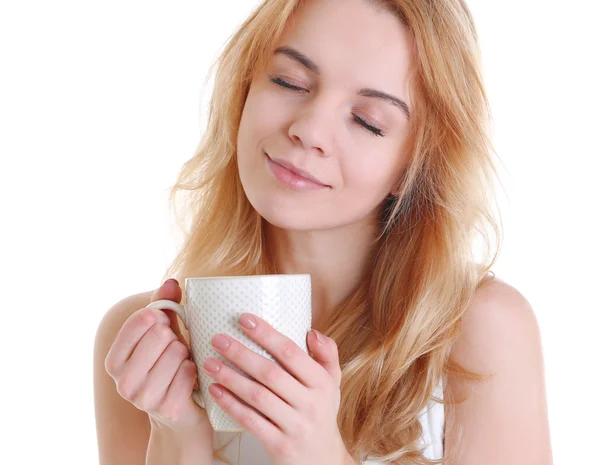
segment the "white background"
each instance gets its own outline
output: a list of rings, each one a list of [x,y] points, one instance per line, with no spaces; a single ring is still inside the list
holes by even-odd
[[[203,86],[209,66],[224,42],[255,5],[255,0],[214,2],[194,1],[20,1],[0,3],[0,163],[2,332],[0,339],[2,424],[0,463],[22,464],[41,463],[83,464],[97,462],[92,383],[92,350],[96,328],[105,311],[124,296],[156,288],[174,249],[166,201],[168,188],[196,146],[205,117],[199,113],[211,90]],[[507,0],[503,2],[470,0],[483,48],[485,77],[495,121],[494,142],[505,166],[501,170],[506,193],[501,195],[506,240],[495,274],[521,291],[535,308],[543,338],[552,439],[555,464],[597,463],[600,436],[598,302],[599,225],[598,146],[600,93],[598,11],[595,1],[575,0],[571,2]]]

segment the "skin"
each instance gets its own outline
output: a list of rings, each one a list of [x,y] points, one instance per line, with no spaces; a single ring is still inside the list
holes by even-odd
[[[249,201],[267,221],[271,249],[285,273],[308,273],[312,275],[314,327],[319,330],[327,312],[354,289],[365,272],[370,243],[377,231],[376,218],[379,205],[391,191],[409,160],[404,151],[409,119],[400,108],[381,99],[356,95],[361,88],[373,88],[396,96],[410,105],[407,76],[410,63],[411,39],[405,27],[392,15],[376,10],[362,0],[311,1],[299,11],[293,26],[288,28],[278,44],[299,50],[319,67],[320,73],[316,73],[285,54],[275,54],[266,68],[255,73],[240,122],[238,142],[238,164],[240,177]],[[265,162],[265,153],[282,158],[309,172],[332,188],[305,192],[294,191],[280,183],[270,172]],[[353,114],[382,131],[383,136],[376,135],[357,122]],[[302,89],[297,92],[271,82],[270,78],[281,79]]]
[[[310,273],[312,278],[314,328],[320,329],[329,309],[350,294],[364,274],[372,240],[377,231],[376,220],[380,203],[391,192],[408,161],[404,150],[409,120],[401,109],[380,99],[355,94],[367,86],[397,96],[410,107],[407,78],[411,40],[401,23],[389,13],[378,12],[364,0],[314,0],[304,5],[278,45],[298,49],[320,67],[319,75],[287,56],[276,54],[266,68],[256,73],[243,111],[238,140],[238,164],[240,177],[249,201],[267,221],[269,244],[284,273]],[[444,461],[445,465],[547,465],[552,464],[540,333],[533,310],[525,298],[514,288],[495,277],[476,292],[464,316],[463,329],[450,354],[467,369],[491,375],[488,380],[476,383],[451,378],[445,387],[445,399],[469,398],[456,406],[454,414],[446,416],[444,450],[455,455]],[[242,330],[281,362],[277,365],[222,334],[211,339],[216,351],[260,382],[251,382],[212,357],[204,361],[202,368],[214,381],[209,390],[217,403],[261,442],[275,465],[352,464],[337,427],[341,374],[336,343],[331,338],[320,344],[314,331],[306,336],[311,356],[255,315],[256,327]],[[116,306],[107,316],[98,333],[96,347],[96,392],[101,456],[119,461],[134,449],[139,464],[145,460],[149,428],[146,410],[171,423],[169,428],[153,428],[149,448],[153,457],[173,457],[174,450],[196,462],[200,453],[210,450],[211,433],[199,444],[203,433],[181,434],[181,425],[197,424],[200,431],[208,431],[206,416],[189,402],[195,375],[191,368],[168,385],[163,372],[146,373],[153,360],[133,364],[134,357],[149,359],[149,350],[131,356],[132,333],[144,333],[148,347],[171,344],[180,335],[164,331],[161,343],[153,326],[170,323],[161,310],[143,308],[132,314],[120,333],[124,344],[115,343],[106,358],[106,368],[126,397],[120,398],[101,364],[124,318],[149,300],[148,293]],[[297,192],[279,183],[268,170],[264,151],[312,173],[330,187],[317,191]],[[164,299],[179,301],[182,290],[171,282],[156,290],[151,300]],[[270,77],[283,79],[305,90],[296,93],[269,81]],[[356,122],[354,114],[380,129],[385,137],[377,136]],[[180,432],[165,440],[160,430],[170,429]],[[264,415],[260,415],[239,402],[234,394]],[[189,348],[189,333],[184,330],[181,340]],[[177,361],[186,362],[187,351],[180,351]],[[157,386],[166,391],[163,398],[156,399]],[[158,360],[172,371],[178,364],[162,362]],[[218,346],[224,339],[230,343],[226,349]],[[114,434],[114,423],[125,426]],[[137,399],[140,411],[130,406]]]
[[[329,310],[352,291],[365,273],[370,244],[376,232],[376,219],[380,202],[394,190],[394,185],[408,161],[404,148],[409,119],[399,108],[383,100],[356,95],[359,88],[368,87],[398,96],[410,107],[408,74],[412,41],[407,29],[390,13],[377,11],[364,0],[309,1],[277,44],[299,50],[318,66],[321,72],[316,73],[285,54],[275,54],[266,69],[257,72],[252,82],[241,120],[238,142],[238,164],[240,177],[249,201],[267,221],[271,249],[285,273],[311,273],[313,285],[313,327],[319,330]],[[469,397],[467,401],[458,405],[452,418],[446,417],[445,450],[456,454],[450,464],[552,464],[540,333],[534,312],[526,299],[513,287],[496,278],[478,290],[465,315],[463,331],[452,352],[455,359],[471,370],[493,375],[489,380],[478,383],[449,380],[444,393],[446,398]],[[291,162],[315,176],[331,188],[298,193],[282,185],[270,173],[265,162],[265,153]],[[354,113],[383,131],[383,137],[372,134],[353,119]],[[298,93],[279,86],[269,78],[281,79],[302,89]]]

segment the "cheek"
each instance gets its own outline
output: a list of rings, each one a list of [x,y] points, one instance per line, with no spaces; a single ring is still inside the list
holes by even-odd
[[[246,101],[240,124],[240,139],[245,143],[251,143],[255,147],[265,138],[269,137],[281,130],[289,118],[290,105],[286,105],[278,98],[274,94],[258,89],[250,92]]]
[[[256,100],[255,106],[256,108],[255,114],[258,121],[257,122],[261,127],[275,130],[284,126],[289,119],[293,105],[290,101],[287,105],[285,100],[271,93],[263,92]]]
[[[371,156],[362,154],[361,156],[355,157],[351,163],[345,163],[342,167],[342,173],[344,181],[344,188],[352,198],[356,198],[360,202],[362,197],[367,201],[372,201],[376,199],[384,198],[389,192],[396,180],[396,166],[392,163],[390,163],[390,159],[375,155]]]

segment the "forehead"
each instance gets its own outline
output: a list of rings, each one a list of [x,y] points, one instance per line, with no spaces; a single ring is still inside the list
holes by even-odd
[[[379,10],[365,0],[309,0],[301,5],[288,24],[277,46],[285,45],[294,47],[303,53],[319,66],[324,81],[330,78],[338,84],[345,82],[351,85],[377,85],[404,93],[410,60],[412,41],[408,28],[395,16],[388,12]],[[276,60],[289,60],[280,55]]]

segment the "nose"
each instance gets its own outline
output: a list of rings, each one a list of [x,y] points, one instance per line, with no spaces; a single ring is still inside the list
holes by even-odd
[[[327,105],[325,102],[315,99],[311,102],[306,104],[290,126],[288,132],[289,136],[295,144],[299,145],[307,152],[315,151],[321,156],[330,156],[332,151],[334,134],[333,125],[333,113],[331,104]]]

